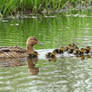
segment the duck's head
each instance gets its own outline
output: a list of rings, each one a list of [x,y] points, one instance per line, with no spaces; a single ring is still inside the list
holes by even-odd
[[[29,37],[27,40],[26,44],[29,45],[34,46],[35,44],[39,44],[39,42],[36,37],[32,36],[34,37]]]
[[[36,37],[32,36],[34,37],[29,37],[26,42],[26,49],[28,54],[35,52],[34,51],[33,47],[35,44],[39,44],[39,42]]]

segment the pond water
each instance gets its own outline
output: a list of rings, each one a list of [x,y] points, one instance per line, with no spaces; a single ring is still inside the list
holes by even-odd
[[[55,62],[52,61],[50,62],[46,60],[38,60],[38,61],[35,67],[40,70],[39,71],[36,75],[31,75],[29,71],[28,72],[28,67],[27,65],[14,67],[0,67],[0,92],[92,92],[92,58],[84,59],[86,60],[81,60],[80,58],[70,57],[63,57],[65,58],[60,58]],[[92,18],[91,14],[79,14],[81,13],[75,15],[71,15],[67,14],[66,16],[44,17],[42,17],[36,18],[37,17],[31,18],[17,19],[11,20],[13,19],[4,20],[0,22],[0,46],[20,46],[24,48],[25,48],[25,44],[26,40],[29,36],[36,36],[42,44],[43,45],[36,45],[35,48],[37,50],[48,49],[59,48],[59,47],[68,45],[70,43],[75,43],[80,47],[92,46]]]

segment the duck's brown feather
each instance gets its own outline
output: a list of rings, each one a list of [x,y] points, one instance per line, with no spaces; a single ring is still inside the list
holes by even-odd
[[[0,58],[14,58],[23,57],[27,56],[26,51],[26,49],[19,47],[15,46],[17,47],[0,47]]]

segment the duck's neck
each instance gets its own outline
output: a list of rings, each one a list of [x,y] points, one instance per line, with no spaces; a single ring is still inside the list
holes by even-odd
[[[33,45],[29,46],[27,46],[26,50],[28,55],[29,54],[30,54],[34,52]]]

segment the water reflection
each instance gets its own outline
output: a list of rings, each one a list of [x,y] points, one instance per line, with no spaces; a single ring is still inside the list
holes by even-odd
[[[26,65],[26,60],[25,62],[26,58],[6,58],[8,59],[4,58],[0,58],[0,67],[9,67],[22,66]]]
[[[35,67],[35,66],[38,60],[38,57],[37,56],[33,57],[32,55],[28,55],[27,58],[28,68],[29,72],[33,75],[38,74],[39,70],[40,69]]]
[[[56,58],[52,58],[49,60],[53,61],[55,61],[51,59],[56,59],[55,62],[47,62],[47,60],[39,60],[39,63],[37,58],[33,58],[27,57],[27,60],[23,59],[24,60],[17,59],[16,63],[14,59],[9,60],[4,60],[4,62],[3,62],[6,67],[7,61],[11,62],[7,65],[10,66],[23,65],[23,61],[24,62],[24,66],[27,62],[28,66],[10,67],[8,67],[0,68],[0,92],[26,92],[31,92],[29,91],[36,92],[62,92],[60,91],[67,92],[91,92],[92,90],[92,56],[83,56],[81,57],[67,57],[58,59]],[[25,47],[25,43],[28,36],[33,35],[37,37],[43,44],[44,42],[43,46],[36,46],[35,49],[41,49],[58,48],[62,46],[66,46],[68,44],[73,42],[77,44],[78,44],[79,47],[91,46],[92,48],[92,18],[90,17],[78,17],[80,16],[74,17],[71,16],[65,17],[58,16],[58,17],[51,19],[53,18],[48,18],[28,19],[24,19],[20,22],[19,20],[8,20],[8,22],[6,22],[0,23],[0,30],[1,28],[0,35],[0,46],[14,46],[19,45],[17,46]],[[35,67],[39,65],[39,68]],[[19,24],[18,26],[15,24]],[[40,67],[40,71],[39,73],[39,69]],[[46,52],[43,50],[42,50],[42,51]],[[32,76],[29,75],[32,74]],[[20,61],[21,63],[18,62]]]

